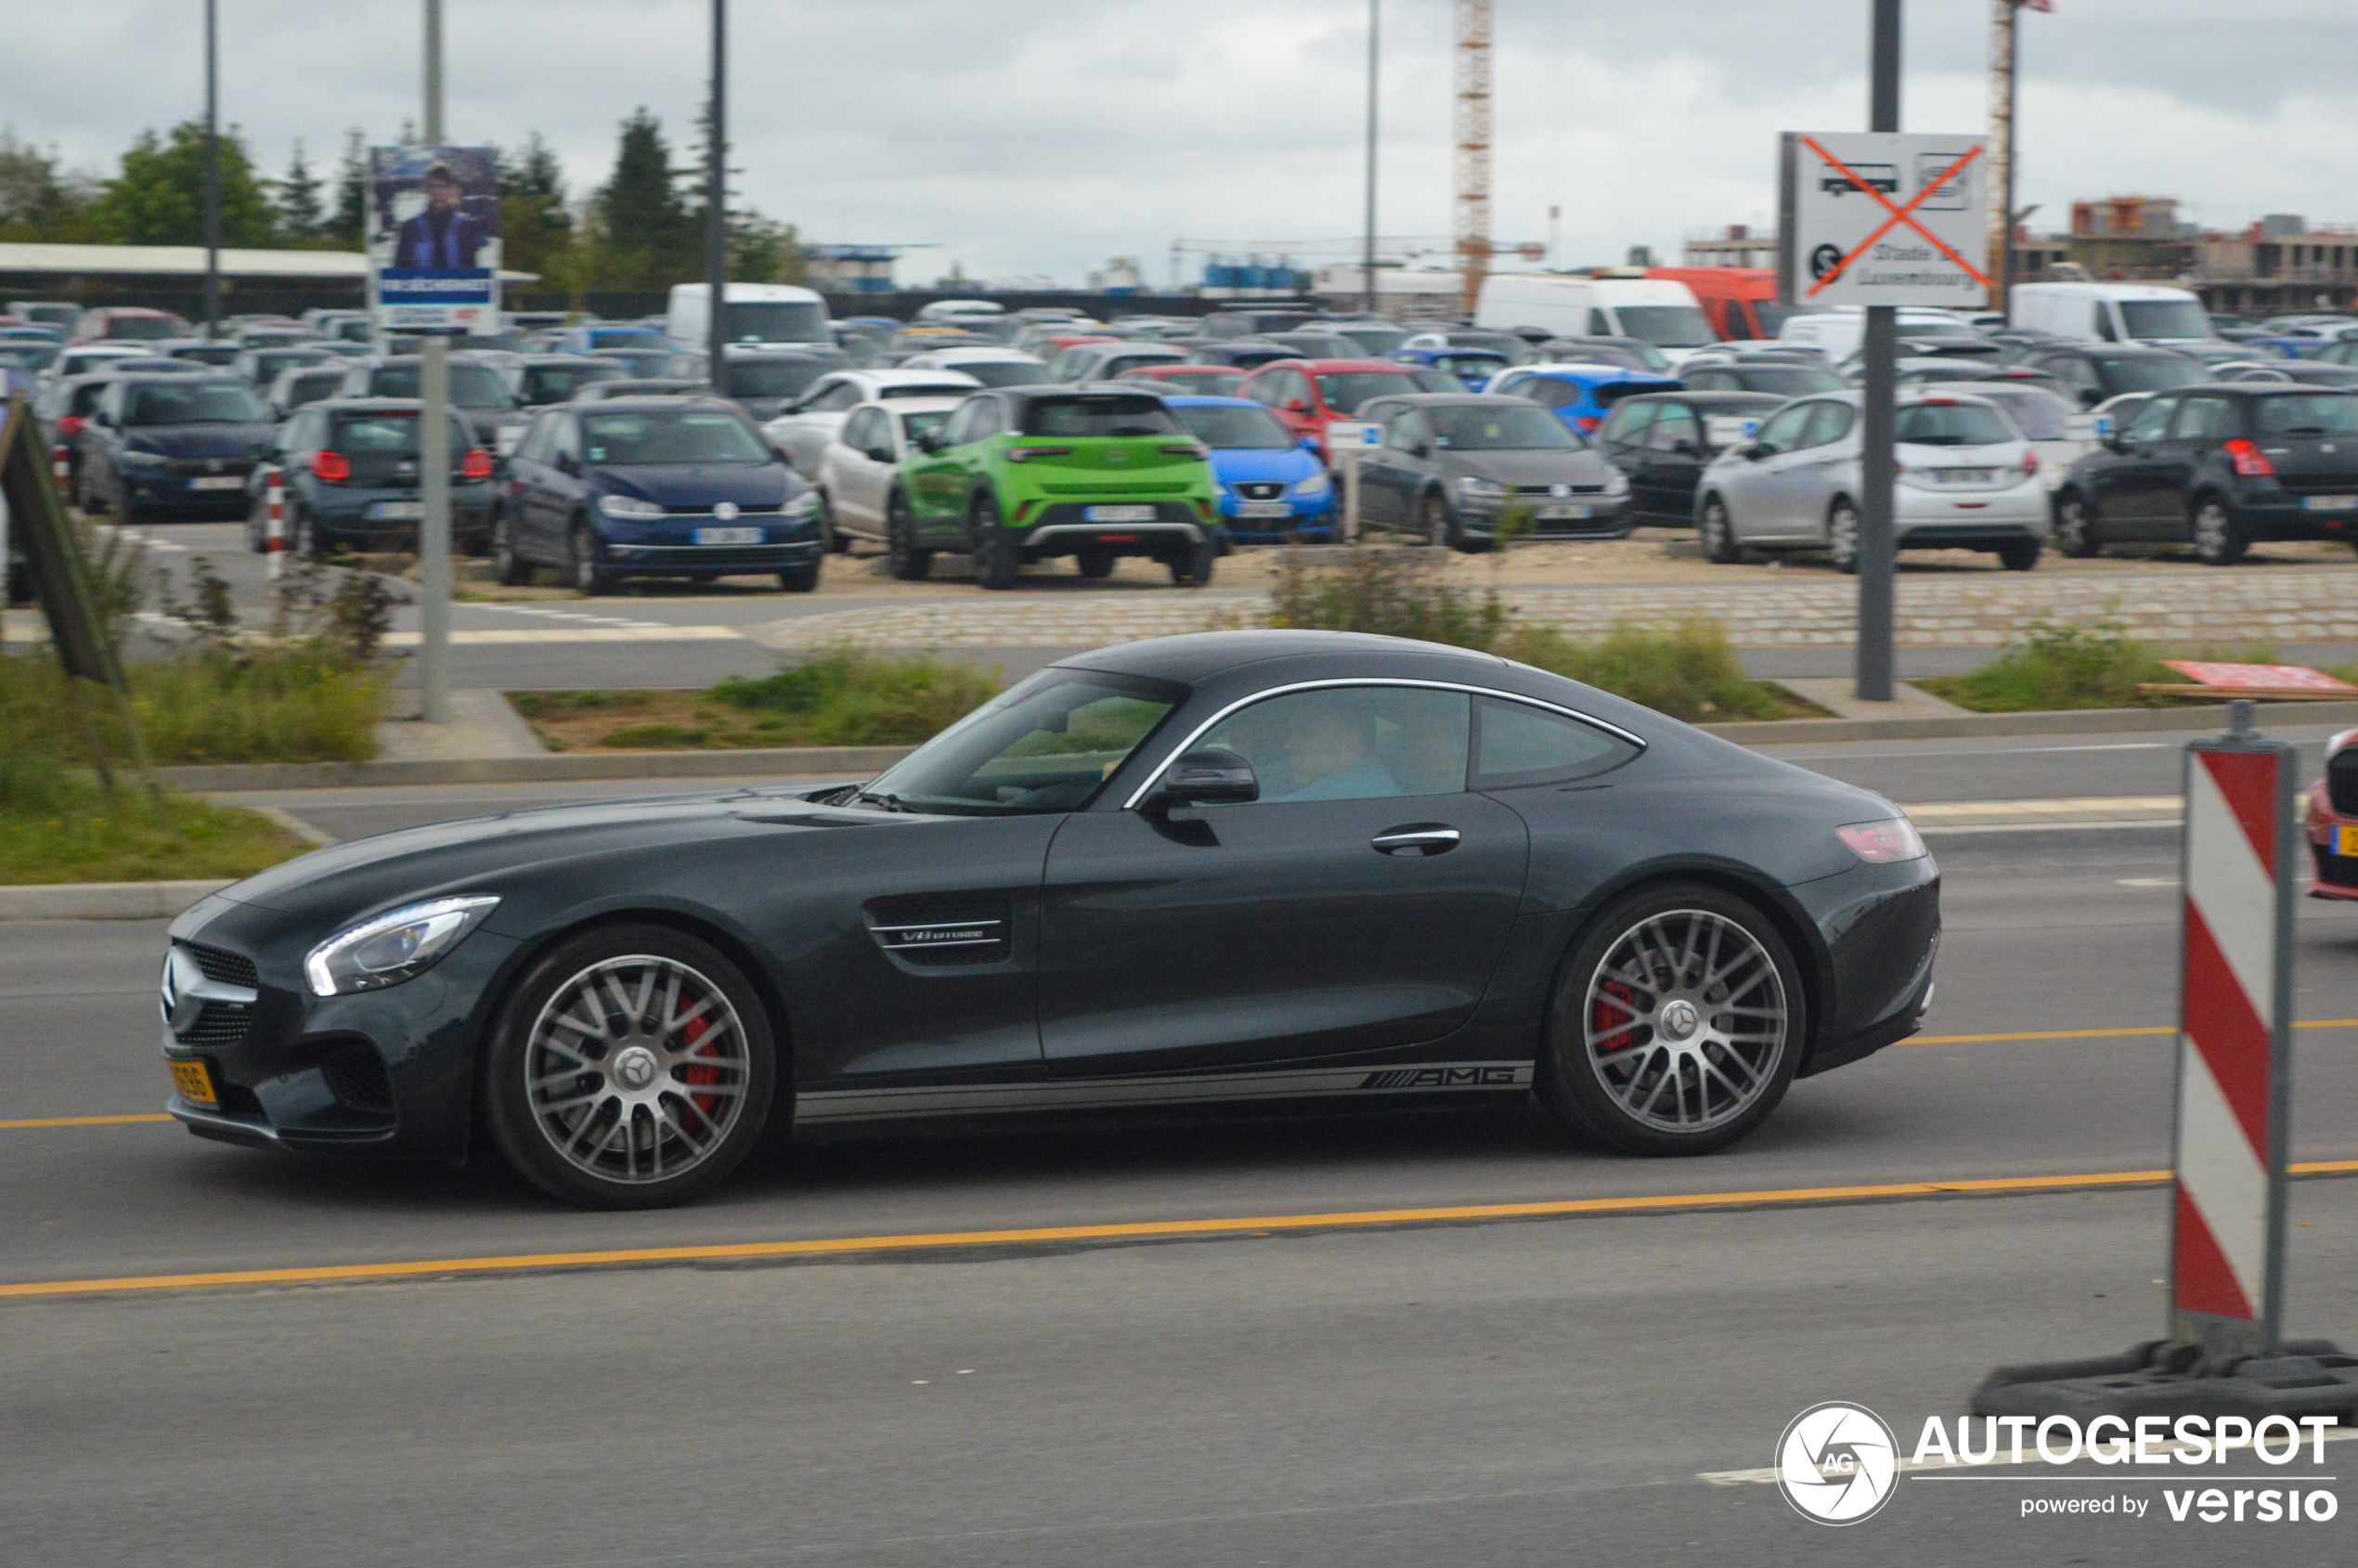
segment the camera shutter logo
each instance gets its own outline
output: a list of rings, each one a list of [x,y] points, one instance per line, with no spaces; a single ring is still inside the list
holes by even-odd
[[[1864,1406],[1832,1401],[1805,1410],[1789,1424],[1779,1441],[1776,1465],[1780,1489],[1792,1506],[1806,1518],[1834,1527],[1855,1523],[1873,1515],[1887,1502],[1896,1484],[1898,1458],[1898,1443],[1889,1426]]]

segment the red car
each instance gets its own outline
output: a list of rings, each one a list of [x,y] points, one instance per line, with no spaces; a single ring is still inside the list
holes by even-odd
[[[1321,460],[1331,462],[1326,429],[1330,421],[1354,420],[1359,408],[1373,398],[1414,394],[1426,390],[1402,364],[1378,360],[1328,360],[1289,359],[1267,364],[1247,376],[1236,395],[1266,403],[1298,437],[1312,437]]]
[[[1160,393],[1174,395],[1235,396],[1246,372],[1236,369],[1202,364],[1163,364],[1135,368],[1121,372],[1114,380],[1144,382]]]
[[[2358,729],[2336,733],[2326,744],[2324,774],[2307,792],[2305,822],[2316,878],[2309,896],[2329,900],[2358,901]]]

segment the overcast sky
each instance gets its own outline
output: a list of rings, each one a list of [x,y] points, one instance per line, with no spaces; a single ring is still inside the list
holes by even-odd
[[[743,199],[819,240],[941,243],[901,263],[903,281],[929,280],[954,257],[970,276],[1047,273],[1071,283],[1105,257],[1129,253],[1167,282],[1173,240],[1327,239],[1359,231],[1367,0],[737,0],[732,6],[732,122]],[[1688,233],[1770,218],[1775,133],[1864,124],[1865,0],[1497,0],[1494,234],[1500,241],[1548,240],[1549,205],[1561,205],[1559,263],[1616,262],[1638,242],[1671,258]],[[2358,5],[2338,0],[2058,0],[2058,14],[2024,16],[2021,199],[2060,227],[2071,198],[2132,191],[2177,195],[2198,222],[2232,227],[2275,211],[2339,223],[2358,218],[2348,187],[2358,109],[2344,82],[2358,44]],[[685,153],[706,87],[708,0],[446,0],[449,139],[504,145],[540,131],[560,152],[577,198],[604,178],[621,116],[645,104]],[[385,143],[419,110],[419,0],[221,0],[223,110],[274,174],[301,136],[316,165],[331,164],[350,126]],[[0,65],[0,111],[18,135],[106,174],[135,133],[201,113],[201,0],[26,0],[11,7]],[[1449,228],[1450,0],[1384,0],[1380,227],[1387,235],[1445,235]],[[1985,129],[1988,0],[1910,0],[1903,128],[1965,133]]]

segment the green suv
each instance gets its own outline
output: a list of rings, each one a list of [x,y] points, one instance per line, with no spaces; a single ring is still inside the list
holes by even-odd
[[[887,499],[885,528],[893,575],[904,580],[923,579],[937,551],[972,553],[978,580],[989,590],[1011,589],[1025,563],[1074,555],[1083,577],[1104,577],[1121,555],[1147,556],[1165,564],[1181,587],[1208,584],[1218,551],[1217,491],[1207,451],[1152,391],[1107,383],[1019,386],[987,390],[967,399],[941,424],[924,432],[897,468]]]

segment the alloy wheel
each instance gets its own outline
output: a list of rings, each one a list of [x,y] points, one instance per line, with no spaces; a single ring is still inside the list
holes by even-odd
[[[1828,523],[1828,549],[1833,564],[1840,572],[1856,574],[1859,565],[1859,516],[1854,506],[1846,501],[1837,503],[1830,512]]]
[[[1707,559],[1718,564],[1733,564],[1741,558],[1741,550],[1734,542],[1731,522],[1724,503],[1715,497],[1704,506],[1699,526],[1700,541]]]
[[[1625,1115],[1646,1127],[1673,1134],[1704,1133],[1743,1116],[1778,1083],[1781,1060],[1792,1041],[1793,1011],[1778,965],[1757,938],[1735,921],[1705,909],[1672,909],[1639,920],[1608,949],[1588,979],[1581,1016],[1585,1055],[1597,1080]]]
[[[1419,542],[1432,548],[1441,548],[1450,544],[1452,532],[1451,518],[1446,499],[1438,495],[1428,495],[1423,505],[1423,538]]]
[[[2066,557],[2083,559],[2096,556],[2103,547],[2094,536],[2084,499],[2077,495],[2062,498],[2056,504],[2054,537],[2058,550]]]
[[[720,1149],[743,1115],[751,1077],[745,1026],[718,983],[677,958],[626,953],[589,965],[556,989],[534,1022],[525,1056],[525,1079],[533,1124],[550,1147],[574,1168],[602,1182],[634,1185],[674,1180],[703,1165]]]
[[[2207,498],[2196,508],[2193,525],[2194,541],[2197,557],[2204,564],[2213,565],[2232,564],[2244,554],[2247,544],[2224,503],[2215,498]]]

